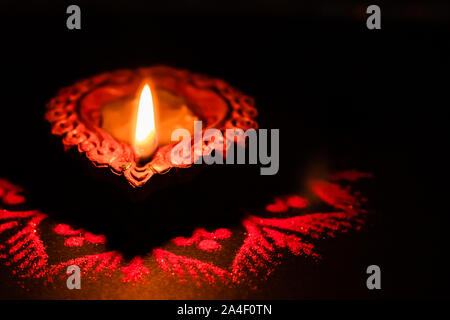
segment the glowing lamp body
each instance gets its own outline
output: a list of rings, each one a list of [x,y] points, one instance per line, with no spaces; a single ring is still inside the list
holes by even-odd
[[[132,70],[126,69],[103,73],[80,81],[69,87],[64,88],[48,102],[46,116],[51,126],[52,134],[60,136],[66,150],[72,149],[85,156],[95,167],[110,168],[114,175],[122,175],[132,188],[126,192],[145,186],[145,192],[139,194],[144,196],[168,183],[173,178],[179,179],[178,173],[162,178],[171,168],[186,168],[170,161],[170,152],[177,141],[172,141],[172,133],[177,129],[187,129],[193,136],[195,119],[205,122],[203,128],[217,128],[221,130],[228,128],[257,128],[256,118],[257,112],[252,98],[243,94],[220,79],[209,78],[205,76],[164,66],[156,66]],[[108,172],[99,169],[99,176]],[[147,183],[153,177],[154,183]],[[122,183],[117,184],[122,188]]]

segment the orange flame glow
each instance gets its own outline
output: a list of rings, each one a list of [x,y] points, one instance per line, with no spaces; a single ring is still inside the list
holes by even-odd
[[[153,100],[152,95],[150,88],[147,83],[142,90],[139,101],[139,105],[137,115],[135,138],[135,147],[138,158],[146,158],[152,155],[156,148],[157,144],[156,120]]]

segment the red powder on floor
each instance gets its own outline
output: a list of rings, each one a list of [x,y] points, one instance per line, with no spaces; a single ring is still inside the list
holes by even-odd
[[[282,200],[278,198],[276,198],[273,203],[266,206],[266,210],[270,212],[276,213],[285,212],[288,210],[288,207],[286,203]]]
[[[314,193],[327,203],[345,212],[315,213],[284,218],[262,218],[254,216],[248,216],[242,223],[247,232],[247,237],[236,255],[232,266],[233,282],[252,281],[247,278],[252,275],[256,278],[266,277],[272,273],[274,266],[279,263],[281,255],[280,248],[288,249],[293,255],[303,255],[317,260],[321,257],[315,250],[315,246],[312,241],[320,239],[332,238],[341,233],[345,233],[352,228],[359,229],[364,221],[357,215],[364,210],[359,209],[360,203],[357,197],[352,195],[349,188],[344,189],[339,185],[319,180],[309,182]],[[291,196],[276,198],[274,203],[266,207],[269,212],[284,212],[287,207],[305,207],[307,203],[306,199]]]
[[[180,282],[187,280],[186,278],[191,278],[195,280],[198,280],[197,285],[201,285],[201,281],[205,281],[212,285],[219,279],[222,283],[228,283],[230,276],[229,272],[210,263],[204,262],[199,260],[177,255],[162,249],[153,249],[153,254],[159,266],[171,276],[175,275],[180,278]]]
[[[239,249],[232,263],[232,279],[234,283],[239,284],[242,282],[252,281],[251,276],[256,277],[260,276],[264,279],[271,274],[274,269],[275,255],[275,248],[263,235],[260,228],[251,219],[245,219],[242,223],[247,231],[247,238],[245,239],[243,244]]]
[[[0,219],[8,219],[21,218],[25,218],[33,216],[39,213],[39,212],[34,210],[28,211],[12,211],[1,209],[0,210]]]
[[[320,255],[316,253],[314,245],[295,235],[289,235],[278,231],[274,229],[264,227],[262,230],[266,233],[269,238],[273,239],[276,246],[280,248],[286,248],[290,250],[294,255],[301,255],[310,256],[315,259],[319,259]]]
[[[7,240],[5,241],[5,245],[2,246],[2,250],[7,250],[7,253],[10,258],[7,264],[14,264],[15,266],[14,273],[24,277],[28,277],[37,274],[46,267],[48,259],[44,244],[43,244],[37,231],[37,227],[42,220],[46,218],[46,215],[33,212],[35,214],[22,229]],[[26,217],[30,215],[31,211],[23,212],[5,212],[5,211],[0,214],[0,218],[22,217]],[[16,227],[18,224],[11,223],[10,227]]]
[[[306,199],[297,195],[292,195],[287,198],[286,202],[289,207],[300,209],[306,207],[308,203]]]
[[[68,266],[73,265],[79,266],[83,274],[92,273],[94,275],[107,270],[112,271],[116,270],[122,261],[123,259],[121,255],[115,251],[107,252],[75,258],[58,264],[50,267],[48,271],[45,274],[50,282],[53,276],[58,274],[62,277],[65,277],[65,273]],[[90,278],[96,280],[91,274]]]
[[[106,242],[106,237],[103,235],[95,235],[89,232],[86,232],[84,235],[85,240],[93,244],[105,244]]]
[[[25,198],[21,195],[19,195],[12,193],[7,193],[3,198],[4,203],[11,205],[17,205],[25,202]]]
[[[289,207],[297,209],[301,209],[306,207],[308,203],[306,199],[297,195],[287,195],[289,196],[279,197],[275,198],[273,203],[266,206],[266,210],[270,212],[276,213],[280,213],[288,211]]]
[[[256,217],[251,217],[254,222],[260,225],[274,227],[278,229],[283,229],[288,231],[297,232],[314,239],[333,237],[339,233],[343,233],[354,227],[363,223],[363,220],[350,213],[344,212],[334,212],[330,213],[316,213],[302,216],[298,216],[282,219],[267,219]]]
[[[65,240],[65,245],[70,247],[83,245],[84,241],[94,244],[106,244],[106,237],[102,235],[97,235],[87,232],[83,229],[73,229],[69,226],[65,224],[59,224],[54,227],[54,231],[58,234],[66,236],[71,236],[78,235],[77,237],[73,237]]]
[[[353,182],[363,178],[373,178],[373,174],[369,173],[361,172],[354,170],[346,170],[348,171],[343,171],[335,173],[330,176],[330,179],[335,181],[342,180],[352,181]]]
[[[144,260],[140,257],[136,257],[126,266],[121,268],[122,273],[124,273],[124,274],[123,282],[138,281],[142,281],[144,277],[145,276],[149,274],[149,272],[148,268],[144,266]]]
[[[255,287],[254,280],[268,278],[283,260],[285,253],[320,260],[320,255],[316,250],[317,240],[332,238],[351,229],[359,230],[365,221],[360,215],[365,211],[360,209],[362,198],[359,192],[353,192],[350,187],[343,188],[341,185],[322,180],[314,180],[309,183],[311,189],[318,198],[340,212],[318,213],[304,213],[295,216],[295,209],[302,209],[308,206],[308,200],[297,195],[290,195],[278,197],[265,208],[269,211],[279,213],[276,218],[263,218],[253,215],[246,216],[241,223],[245,230],[243,244],[238,248],[230,266],[223,269],[210,262],[176,254],[161,248],[155,249],[151,252],[159,267],[170,276],[176,276],[180,282],[196,281],[197,286],[205,282],[211,284],[219,282],[232,286],[243,284]],[[23,277],[38,278],[43,277],[50,282],[56,274],[65,278],[68,265],[78,265],[86,277],[95,280],[98,273],[109,277],[113,271],[121,272],[126,283],[145,280],[150,274],[146,260],[138,255],[127,264],[119,252],[111,251],[78,257],[49,265],[45,246],[40,237],[39,225],[47,216],[37,211],[12,211],[0,209],[0,220],[7,220],[0,224],[0,235],[10,235],[0,243],[0,259],[13,268],[12,272]],[[223,228],[210,232],[200,228],[194,231],[191,237],[178,237],[171,240],[178,247],[194,246],[209,253],[199,257],[224,254],[221,243],[235,235],[242,235],[238,228],[231,230]],[[50,226],[55,233],[64,237],[64,245],[68,247],[81,247],[87,244],[96,244],[101,252],[107,239],[102,235],[96,235],[81,229],[74,229],[65,223]],[[371,176],[355,171],[333,174],[334,179],[352,181]],[[0,197],[5,202],[5,194],[16,195],[23,190],[8,184],[0,179]],[[56,254],[52,260],[59,258]],[[94,250],[94,246],[86,249]],[[62,241],[61,236],[56,239]]]
[[[198,243],[198,248],[205,251],[211,251],[209,252],[218,251],[221,247],[221,246],[217,241],[213,240],[203,240]]]
[[[82,246],[84,242],[84,238],[82,237],[72,237],[65,240],[64,245],[70,247],[77,247]]]
[[[217,230],[213,232],[208,232],[204,229],[200,228],[195,230],[190,238],[179,237],[172,239],[173,243],[178,246],[187,246],[196,245],[200,249],[206,251],[215,251],[220,249],[221,247],[217,240],[223,240],[227,239],[231,237],[231,233],[228,229],[222,228]]]
[[[301,216],[296,216],[282,219],[270,218],[262,218],[254,216],[247,217],[242,223],[247,231],[247,237],[235,257],[232,268],[233,277],[233,281],[237,283],[244,281],[252,281],[248,278],[251,274],[255,278],[265,278],[272,273],[274,268],[280,261],[282,254],[279,249],[286,249],[291,253],[295,255],[301,255],[312,258],[316,260],[320,259],[320,255],[315,251],[315,246],[311,240],[315,240],[335,237],[337,234],[346,232],[351,228],[361,224],[363,220],[357,219],[354,215],[344,212],[339,212],[335,213],[318,213]]]
[[[0,178],[0,198],[5,204],[12,205],[17,205],[25,202],[25,198],[21,195],[18,194],[24,191],[21,187],[12,184],[6,180]]]
[[[78,230],[72,229],[69,225],[65,224],[59,224],[54,227],[54,230],[57,234],[69,236],[72,235],[77,235],[81,234],[81,230]]]
[[[12,222],[8,222],[0,225],[0,234],[4,232],[6,230],[14,228],[18,226],[18,223],[15,221],[10,221]]]
[[[309,184],[314,193],[322,200],[330,205],[343,210],[348,211],[354,211],[355,209],[360,207],[360,199],[352,194],[349,187],[344,189],[338,184],[332,183],[322,180],[312,180]]]

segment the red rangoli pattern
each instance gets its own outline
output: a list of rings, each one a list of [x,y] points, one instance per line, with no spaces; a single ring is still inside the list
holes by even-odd
[[[97,235],[82,229],[74,229],[70,225],[55,223],[45,214],[35,210],[20,210],[21,206],[26,203],[22,188],[0,178],[0,197],[3,204],[0,208],[0,262],[10,267],[14,275],[21,278],[43,279],[46,283],[51,282],[57,277],[65,277],[68,265],[79,265],[84,275],[94,280],[96,275],[111,276],[117,272],[121,273],[123,284],[133,284],[146,281],[152,276],[153,268],[158,268],[171,277],[183,282],[193,280],[199,285],[206,284],[213,285],[219,283],[229,286],[244,285],[254,286],[254,279],[267,279],[282,261],[286,254],[300,256],[320,262],[321,254],[316,247],[316,242],[333,238],[350,230],[358,230],[364,225],[367,211],[362,207],[366,200],[359,191],[353,190],[353,185],[357,180],[373,178],[371,174],[351,170],[336,173],[330,176],[330,181],[322,180],[311,180],[308,185],[316,199],[332,208],[329,212],[309,212],[310,199],[295,195],[279,196],[265,206],[265,211],[258,215],[249,214],[242,219],[241,225],[231,229],[222,228],[210,231],[200,228],[194,231],[191,237],[176,237],[162,247],[154,249],[145,256],[137,256],[130,260],[126,260],[119,251],[106,251],[105,244],[107,239],[102,235]],[[93,246],[98,253],[74,257],[63,261],[57,256],[49,258],[47,245],[42,239],[42,226],[44,222],[48,223],[51,231],[60,236],[65,248],[80,248],[87,245]],[[223,248],[230,240],[244,238],[240,246],[234,249],[234,255],[228,267],[220,267],[211,261],[189,257],[189,250],[194,249],[206,253],[202,256],[227,254]],[[186,254],[179,254],[185,250]],[[175,246],[176,250],[170,250]]]

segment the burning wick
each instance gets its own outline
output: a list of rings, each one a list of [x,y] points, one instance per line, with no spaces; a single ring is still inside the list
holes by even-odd
[[[156,120],[152,95],[152,93],[148,84],[146,84],[142,90],[139,101],[139,105],[137,115],[135,139],[134,146],[136,155],[139,159],[141,161],[147,160],[155,151],[158,145],[158,140],[156,124]]]

